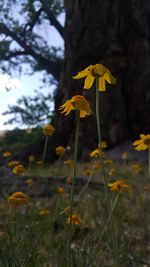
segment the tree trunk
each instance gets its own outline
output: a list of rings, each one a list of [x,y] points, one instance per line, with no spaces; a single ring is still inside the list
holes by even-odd
[[[84,81],[74,80],[72,78],[76,73],[91,64],[101,63],[108,67],[113,74],[117,79],[117,84],[114,86],[109,86],[106,92],[100,94],[103,139],[108,141],[109,145],[116,145],[128,138],[134,138],[141,133],[148,133],[149,129],[150,105],[150,92],[149,88],[150,80],[150,31],[149,27],[150,7],[149,1],[143,0],[142,2],[137,0],[109,0],[105,1],[101,0],[97,1],[84,0],[80,1],[69,0],[65,0],[66,13],[65,36],[65,61],[63,73],[56,93],[55,102],[56,113],[58,114],[58,107],[67,99],[76,94],[84,94],[92,104],[93,111],[95,107],[95,88],[88,91],[82,90]],[[96,125],[95,118],[92,117],[87,119],[83,119],[80,139],[83,146],[92,147],[97,140]],[[60,114],[58,118],[58,123],[62,130],[62,136],[64,130],[65,120]],[[73,124],[67,126],[64,135],[68,135],[67,141],[69,139]]]
[[[76,94],[82,94],[86,96],[91,103],[94,112],[95,106],[95,89],[87,90],[82,90],[83,86],[84,80],[73,80],[72,76],[89,65],[91,64],[102,63],[108,68],[117,79],[116,86],[107,86],[107,91],[100,94],[100,98],[102,119],[102,130],[103,140],[106,140],[110,146],[114,146],[122,142],[126,139],[136,138],[139,133],[148,133],[149,129],[150,107],[150,29],[149,25],[150,11],[150,4],[149,0],[106,0],[93,1],[89,0],[65,0],[66,15],[65,32],[65,58],[63,71],[58,88],[55,95],[55,109],[56,113],[54,118],[53,123],[57,130],[53,140],[49,142],[49,155],[54,156],[53,150],[56,145],[67,145],[72,138],[74,130],[74,115],[64,117],[58,110],[59,106],[72,96]],[[81,120],[80,143],[83,148],[93,148],[98,142],[95,115]]]

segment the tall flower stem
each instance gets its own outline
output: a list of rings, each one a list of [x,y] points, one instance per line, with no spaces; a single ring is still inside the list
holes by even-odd
[[[77,162],[78,148],[79,138],[79,134],[80,120],[79,111],[76,111],[76,124],[75,141],[74,158],[74,163],[73,172],[72,183],[70,199],[70,217],[69,230],[69,234],[68,251],[68,267],[71,267],[71,247],[72,231],[72,217],[73,211],[74,197],[74,193],[75,181],[77,170]]]
[[[116,266],[120,267],[119,266],[118,259],[118,251],[116,238],[114,228],[113,222],[111,209],[111,205],[109,191],[107,184],[108,184],[106,172],[105,172],[103,156],[102,151],[102,145],[101,128],[101,121],[100,114],[99,91],[99,79],[97,76],[96,81],[96,117],[97,125],[98,137],[100,152],[100,158],[99,158],[102,169],[104,183],[106,199],[107,203],[108,210],[108,214],[110,221],[111,228],[112,244],[113,242],[114,257],[116,262]]]
[[[149,172],[149,180],[150,178],[150,146],[149,144],[148,151],[148,160]]]
[[[47,147],[48,141],[48,136],[46,136],[45,141],[44,148],[42,161],[44,165],[45,160]]]

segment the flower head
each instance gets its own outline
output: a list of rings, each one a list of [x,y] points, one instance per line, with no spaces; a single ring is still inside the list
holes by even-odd
[[[83,118],[87,116],[92,114],[92,113],[89,102],[88,102],[84,96],[78,95],[76,95],[71,98],[71,99],[66,101],[63,105],[61,105],[59,109],[60,109],[62,114],[63,112],[65,116],[69,114],[72,110],[78,110],[80,113],[80,118]]]
[[[115,176],[116,174],[116,169],[115,168],[111,168],[109,171],[109,175],[111,176]]]
[[[69,175],[66,179],[66,183],[71,184],[72,182],[72,177],[70,176]]]
[[[49,210],[47,209],[43,209],[45,210],[41,210],[39,213],[39,215],[40,215],[44,216],[49,214]]]
[[[109,183],[108,186],[109,187],[111,191],[119,191],[117,192],[125,191],[132,192],[132,191],[131,187],[126,184],[125,184],[123,180],[118,180],[112,183]]]
[[[63,194],[65,193],[65,188],[63,187],[58,187],[57,191],[58,189],[58,193]]]
[[[30,186],[34,185],[34,182],[32,178],[30,178],[26,180],[26,183]]]
[[[127,152],[123,152],[121,156],[121,157],[123,160],[127,160],[129,157],[129,153]]]
[[[34,162],[35,160],[35,159],[34,155],[29,155],[28,159],[30,163]]]
[[[15,175],[16,174],[21,175],[25,173],[25,169],[23,165],[22,164],[18,164],[20,165],[15,166],[12,171]]]
[[[11,160],[13,161],[8,162],[8,166],[11,167],[15,167],[15,166],[20,164],[20,162],[16,160]]]
[[[73,165],[73,160],[66,160],[65,162],[64,160],[64,165],[65,165],[71,168]]]
[[[8,200],[12,205],[14,209],[15,207],[15,209],[20,206],[22,206],[26,204],[27,204],[28,200],[27,195],[22,192],[16,192],[12,194],[8,199]]]
[[[142,150],[145,150],[149,148],[150,146],[150,134],[144,135],[146,134],[140,134],[140,139],[133,142],[134,147],[135,145],[135,150],[140,150],[138,151]]]
[[[3,153],[3,157],[6,158],[13,156],[12,155],[12,153],[8,151],[7,151]]]
[[[99,91],[105,91],[106,89],[105,81],[106,82],[108,82],[110,84],[114,84],[116,83],[116,79],[115,79],[107,68],[101,64],[97,64],[95,65],[91,65],[82,71],[77,74],[77,75],[72,78],[77,79],[85,78],[84,87],[84,89],[89,89],[91,88],[93,84],[95,79],[98,78],[99,84],[98,89],[99,87]]]
[[[66,149],[62,146],[58,146],[57,148],[56,146],[55,152],[56,150],[56,155],[63,155],[65,153]]]
[[[47,136],[49,136],[53,135],[54,131],[55,133],[55,128],[50,124],[46,125],[43,127],[43,134]]]
[[[77,225],[81,223],[81,219],[79,218],[77,214],[73,214],[72,217],[72,224]],[[71,218],[71,217],[70,215],[67,219],[67,224],[70,224]]]

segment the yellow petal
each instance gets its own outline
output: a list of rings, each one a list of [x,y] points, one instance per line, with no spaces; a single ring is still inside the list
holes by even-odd
[[[99,79],[99,91],[106,91],[105,79],[102,77],[100,78]]]
[[[94,77],[92,75],[88,75],[85,80],[84,87],[84,89],[90,89],[92,86],[94,81]]]
[[[78,74],[74,76],[73,75],[73,79],[78,79],[83,78],[89,75],[90,73],[90,71],[92,67],[92,65],[91,65],[82,71],[78,72]]]

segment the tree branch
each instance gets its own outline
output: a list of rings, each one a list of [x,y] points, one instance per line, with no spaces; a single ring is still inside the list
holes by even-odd
[[[14,57],[25,55],[28,55],[26,51],[15,51],[17,52],[13,52],[7,55],[2,57],[2,55],[0,56],[0,60],[9,60]]]
[[[41,1],[43,9],[47,15],[48,18],[52,26],[53,25],[59,33],[64,40],[64,29],[63,27],[53,14],[51,10],[50,11],[49,6],[47,2],[42,0]]]
[[[9,36],[19,44],[26,52],[26,54],[31,56],[37,61],[40,66],[41,69],[43,69],[47,70],[47,72],[53,75],[56,80],[59,80],[60,75],[61,71],[61,64],[53,61],[49,59],[47,59],[43,57],[32,49],[31,46],[26,44],[24,40],[23,40],[14,32],[13,32],[8,28],[7,28],[5,24],[1,23],[0,24],[0,33],[2,33],[6,35],[7,36]]]

